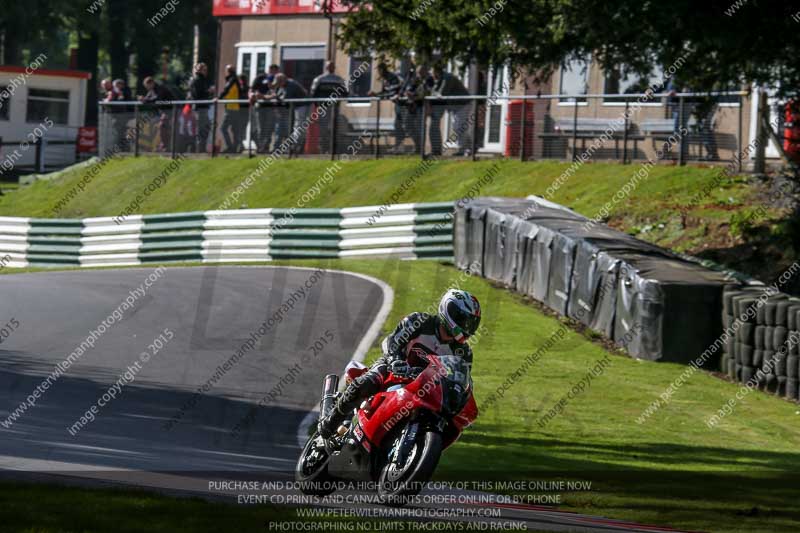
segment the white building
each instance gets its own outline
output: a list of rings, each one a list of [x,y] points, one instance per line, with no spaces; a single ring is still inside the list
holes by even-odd
[[[44,165],[48,167],[61,166],[74,162],[76,148],[74,144],[47,144],[52,141],[76,141],[78,130],[84,123],[87,90],[91,73],[73,70],[55,70],[38,68],[39,63],[35,60],[27,67],[0,65],[0,136],[2,143],[0,150],[0,172],[6,173],[13,168],[34,167],[36,150],[34,144],[38,136],[44,140]]]

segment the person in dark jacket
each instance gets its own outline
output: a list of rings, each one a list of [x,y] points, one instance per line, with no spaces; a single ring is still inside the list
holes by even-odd
[[[431,109],[430,138],[433,155],[442,155],[441,120],[447,110],[454,115],[454,131],[450,134],[455,137],[458,147],[455,155],[462,155],[471,147],[471,129],[469,120],[470,100],[444,100],[432,103]],[[433,69],[434,86],[432,90],[432,96],[469,96],[469,92],[461,81],[451,73],[445,71],[440,65]]]
[[[154,105],[158,113],[158,128],[160,139],[159,150],[167,151],[171,151],[171,116],[170,118],[171,107],[169,104],[173,99],[172,93],[163,85],[157,84],[153,78],[148,76],[143,80],[143,85],[147,92],[145,95],[138,97],[143,104]]]
[[[291,153],[302,153],[305,142],[306,127],[303,123],[308,111],[308,102],[295,102],[293,106],[293,115],[289,116],[289,106],[279,108],[280,117],[278,124],[278,130],[276,142],[278,149],[291,138],[291,144],[286,145]],[[300,83],[282,73],[275,75],[274,88],[276,93],[265,98],[282,102],[289,100],[307,98],[307,93]]]
[[[345,80],[340,76],[335,73],[335,65],[333,61],[326,61],[324,68],[324,72],[313,80],[311,87],[311,97],[320,99],[341,98],[348,96],[348,89]],[[332,122],[334,119],[334,114],[333,109],[335,104],[325,101],[313,102],[312,106],[323,106],[328,108],[324,114],[320,114],[318,121],[319,127],[319,153],[325,153],[330,151],[331,147],[331,140]]]
[[[190,99],[200,101],[213,99],[212,91],[213,87],[208,80],[208,69],[206,64],[201,62],[195,65],[194,70],[194,75],[189,86]],[[195,109],[198,114],[198,152],[205,152],[209,134],[211,127],[209,113],[210,108],[209,104],[196,104]]]
[[[404,107],[404,130],[412,139],[415,149],[415,153],[421,153],[422,130],[423,126],[422,122],[424,115],[425,97],[429,95],[432,87],[433,81],[429,74],[426,66],[421,65],[415,69],[412,64],[409,69],[404,79],[397,99]]]
[[[128,145],[126,135],[128,127],[128,121],[131,117],[132,109],[130,106],[119,106],[111,106],[111,112],[115,114],[113,118],[113,126],[116,138],[115,141],[120,151],[124,152],[128,150]],[[116,79],[111,85],[112,89],[110,95],[111,101],[118,102],[129,102],[133,100],[133,96],[124,79]]]
[[[226,146],[225,153],[239,153],[241,150],[241,144],[242,140],[240,135],[241,109],[239,102],[225,104],[225,116],[221,125],[221,132]],[[229,64],[226,68],[225,86],[219,95],[219,99],[224,100],[238,100],[242,98],[243,91],[236,73],[235,67]]]
[[[249,100],[248,103],[240,104],[240,110],[239,133],[240,139],[245,142],[247,135],[247,130],[250,119]],[[238,77],[241,94],[240,99],[248,100],[248,96],[249,80],[245,74],[240,74]],[[252,140],[252,132],[250,138],[245,145],[246,147]]]
[[[273,136],[275,132],[277,120],[277,109],[274,101],[270,97],[275,94],[273,85],[275,77],[280,71],[279,65],[274,64],[269,67],[268,71],[255,77],[251,85],[249,95],[251,104],[256,106],[255,112],[257,131],[255,135],[257,151],[261,153],[266,153],[271,151]],[[253,136],[252,131],[253,125],[251,125],[251,136]]]
[[[386,63],[380,62],[377,68],[381,80],[382,86],[379,92],[370,91],[367,95],[391,99],[394,103],[395,118],[394,122],[395,140],[393,151],[398,152],[400,147],[407,135],[405,128],[408,112],[408,106],[402,104],[398,97],[404,81],[395,73],[391,71]]]

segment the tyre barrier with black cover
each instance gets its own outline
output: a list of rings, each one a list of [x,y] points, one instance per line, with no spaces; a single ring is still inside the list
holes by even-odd
[[[485,197],[456,205],[454,225],[454,261],[459,268],[470,268],[486,277],[534,298],[561,314],[575,319],[624,346],[631,356],[644,359],[687,363],[695,360],[718,340],[723,330],[723,291],[726,286],[739,287],[742,283],[728,274],[713,270],[663,249],[588,219],[566,208],[536,197],[520,198]],[[719,347],[703,366],[716,369],[723,350]],[[753,342],[746,354],[748,363],[753,356]],[[734,346],[730,340],[726,353],[731,354]],[[782,333],[770,332],[780,340]]]

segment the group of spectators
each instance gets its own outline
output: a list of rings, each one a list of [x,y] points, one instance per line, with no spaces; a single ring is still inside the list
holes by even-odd
[[[252,115],[251,138],[258,153],[270,153],[286,146],[291,154],[304,151],[306,131],[296,125],[304,124],[313,102],[297,102],[290,107],[281,103],[285,100],[311,98],[318,100],[313,105],[321,105],[323,100],[331,97],[342,98],[348,96],[348,83],[336,73],[334,62],[327,61],[323,72],[313,80],[309,91],[274,64],[249,83],[246,75],[237,73],[234,65],[227,65],[224,85],[219,92],[209,80],[207,66],[203,63],[196,64],[185,99],[191,101],[220,100],[224,111],[219,128],[225,145],[223,153],[241,153],[245,148],[247,126]],[[369,91],[368,95],[389,99],[395,104],[394,141],[393,151],[400,152],[406,139],[411,139],[416,152],[420,152],[423,139],[423,106],[428,105],[427,115],[430,119],[428,133],[433,155],[441,155],[443,142],[441,125],[442,119],[449,110],[453,117],[452,139],[457,143],[456,155],[463,155],[471,149],[471,131],[469,91],[458,78],[440,67],[409,66],[405,73],[394,73],[386,63],[380,63],[377,68],[381,81],[381,91]],[[175,149],[181,153],[206,151],[211,127],[211,103],[186,103],[179,112],[172,111],[172,102],[177,99],[172,89],[148,76],[143,81],[145,94],[138,96],[138,101],[148,105],[147,110],[159,133],[159,150],[171,152],[175,141]],[[131,106],[108,106],[116,143],[124,151],[127,141],[125,135]],[[105,79],[101,83],[105,102],[122,102],[134,100],[124,80]],[[320,152],[329,149],[332,113],[318,113]],[[462,99],[424,100],[428,96],[451,97],[466,97]],[[173,115],[178,122],[173,125]]]
[[[211,121],[209,115],[210,104],[193,104],[186,104],[177,117],[174,140],[172,132],[173,126],[172,102],[177,100],[175,92],[166,85],[157,83],[153,77],[147,75],[142,82],[145,93],[137,97],[138,101],[148,105],[141,118],[147,121],[149,116],[157,126],[159,141],[158,150],[169,151],[173,149],[172,142],[176,143],[175,149],[182,152],[205,151],[211,127]],[[206,63],[198,63],[194,67],[188,91],[185,96],[187,100],[210,100],[214,99],[214,85],[210,83]],[[125,151],[130,140],[127,131],[127,124],[131,110],[130,106],[120,105],[108,106],[107,111],[111,116],[111,127],[114,133],[114,143],[119,151]],[[123,79],[114,80],[104,79],[101,83],[101,90],[104,94],[102,102],[119,102],[134,101],[131,90]]]
[[[431,72],[427,66],[423,65],[418,66],[410,65],[404,74],[393,72],[386,63],[377,65],[382,84],[381,92],[370,91],[369,95],[392,99],[395,105],[394,151],[402,151],[402,146],[406,138],[411,138],[415,151],[419,154],[423,140],[423,106],[428,105],[427,115],[431,118],[427,126],[432,155],[441,156],[443,143],[441,121],[448,110],[453,116],[453,129],[450,137],[457,145],[455,155],[464,155],[470,151],[472,142],[471,101],[468,97],[470,93],[460,79],[453,74],[445,71],[441,66],[435,66]],[[464,99],[454,98],[438,100],[424,100],[428,96],[439,97],[465,97]]]

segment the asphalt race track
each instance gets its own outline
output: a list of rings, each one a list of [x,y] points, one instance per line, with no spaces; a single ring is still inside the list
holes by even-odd
[[[55,477],[81,483],[121,483],[217,498],[234,495],[209,489],[209,479],[274,473],[278,477],[289,476],[299,452],[299,440],[319,399],[323,375],[340,372],[352,357],[361,357],[375,341],[392,299],[391,289],[374,279],[348,273],[284,267],[221,267],[65,271],[0,276],[0,327],[13,319],[17,325],[0,341],[0,470],[3,478]],[[503,520],[525,521],[529,530],[570,531],[663,531],[659,528],[645,527],[529,506],[501,506]],[[54,380],[52,372],[78,350],[82,353]],[[32,395],[50,375],[48,388]],[[98,412],[85,415],[94,404]],[[109,401],[97,407],[104,394]]]

